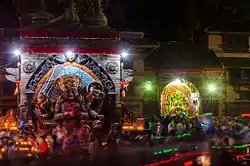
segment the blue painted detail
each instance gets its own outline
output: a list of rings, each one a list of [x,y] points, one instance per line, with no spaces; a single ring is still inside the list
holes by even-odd
[[[19,124],[18,129],[20,129],[24,126],[25,122],[26,121],[22,119]]]
[[[55,81],[61,77],[65,75],[75,75],[81,78],[83,81],[85,87],[89,87],[87,86],[92,82],[96,80],[90,75],[86,72],[82,70],[79,68],[72,66],[66,66],[62,67],[61,71],[56,76],[56,78],[51,79],[54,81]],[[44,84],[39,93],[40,95],[41,91],[42,90],[43,90],[45,85],[47,84]],[[52,86],[49,91],[46,92],[49,93],[50,93]],[[38,100],[40,98],[39,94],[38,96]],[[52,85],[55,83],[50,84]]]

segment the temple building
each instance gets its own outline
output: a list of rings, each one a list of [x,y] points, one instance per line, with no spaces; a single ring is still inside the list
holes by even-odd
[[[135,74],[135,79],[131,83],[133,85],[133,89],[128,90],[133,92],[128,92],[134,100],[141,101],[137,105],[142,108],[144,116],[160,115],[185,114],[191,116],[195,116],[202,113],[212,113],[215,115],[223,115],[225,112],[224,102],[225,98],[224,79],[224,71],[214,52],[208,51],[205,47],[203,48],[199,47],[193,43],[168,42],[170,43],[161,43],[159,47],[154,49],[154,51],[143,60],[139,66],[138,64],[136,68],[140,68],[140,74]]]
[[[13,108],[17,107],[17,100],[16,96],[12,96],[16,86],[15,83],[8,81],[5,77],[7,73],[5,70],[6,68],[11,66],[16,67],[17,63],[17,58],[14,56],[8,53],[10,51],[7,48],[10,46],[13,40],[18,40],[19,38],[18,25],[18,20],[15,13],[8,10],[6,7],[0,6],[0,23],[1,21],[0,28],[0,83],[1,81],[0,88],[0,111],[4,111]]]
[[[145,41],[143,32],[127,32],[114,30],[108,26],[108,21],[103,12],[102,5],[100,0],[93,0],[92,9],[86,6],[76,5],[73,0],[59,2],[63,9],[61,14],[51,14],[47,9],[46,1],[35,1],[29,4],[28,1],[14,1],[18,7],[20,26],[18,33],[18,40],[10,41],[11,45],[4,47],[11,54],[17,57],[17,66],[7,67],[5,71],[6,79],[16,84],[17,96],[17,102],[21,109],[21,115],[26,115],[28,121],[34,115],[40,116],[38,112],[33,110],[38,109],[43,109],[43,117],[48,117],[48,123],[51,123],[50,113],[52,112],[60,116],[62,107],[62,100],[74,100],[74,105],[86,109],[89,113],[92,119],[99,118],[99,114],[104,114],[109,122],[116,121],[121,113],[121,107],[125,107],[130,102],[123,102],[122,88],[122,83],[128,84],[133,78],[133,62],[138,65],[141,61],[141,57],[145,56],[155,48],[157,44]]]
[[[214,26],[208,30],[207,41],[207,47],[215,52],[216,55],[222,64],[225,71],[225,90],[226,94],[225,103],[225,109],[227,114],[233,115],[239,115],[245,113],[249,113],[250,99],[250,56],[249,43],[250,39],[249,28],[249,21],[240,22],[236,21],[238,22],[225,23],[224,26]]]

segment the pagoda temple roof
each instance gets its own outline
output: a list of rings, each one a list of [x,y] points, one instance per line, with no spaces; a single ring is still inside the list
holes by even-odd
[[[225,68],[249,68],[250,66],[250,59],[248,58],[234,58],[222,57],[218,59],[220,60],[220,61]]]
[[[245,20],[243,21],[233,21],[229,22],[227,21],[223,21],[216,23],[215,23],[209,28],[207,30],[208,33],[212,33],[216,32],[223,33],[230,33],[234,32],[243,33],[250,33],[250,22],[249,20]]]
[[[170,43],[161,43],[161,46],[145,59],[145,67],[148,68],[152,68],[156,70],[194,70],[215,69],[222,69],[222,66],[220,62],[212,51],[208,51],[207,49],[198,47],[193,43],[192,42],[188,43],[172,42],[168,42]]]

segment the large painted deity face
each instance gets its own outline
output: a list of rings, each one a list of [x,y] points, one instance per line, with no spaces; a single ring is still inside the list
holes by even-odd
[[[168,102],[166,106],[166,108],[170,113],[171,114],[179,115],[184,114],[188,114],[189,106],[189,99],[188,97],[183,95],[180,91],[178,91],[168,97]]]
[[[197,88],[195,87],[189,82],[183,80],[180,80],[172,82],[165,87],[161,95],[161,114],[165,116],[168,115],[177,115],[192,116],[197,114],[199,105],[198,101],[199,95]]]

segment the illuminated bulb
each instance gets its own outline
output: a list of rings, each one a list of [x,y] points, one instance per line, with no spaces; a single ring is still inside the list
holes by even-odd
[[[176,85],[181,85],[182,81],[181,83],[181,80],[177,79],[173,82],[175,86]]]
[[[122,52],[121,56],[123,57],[127,57],[128,55],[128,53],[126,52]]]
[[[208,91],[210,92],[214,92],[218,89],[217,88],[215,85],[211,84],[209,85],[208,86]]]
[[[20,50],[16,50],[13,52],[15,56],[19,56],[21,54]]]
[[[68,56],[73,56],[75,54],[71,51],[69,51],[65,54]]]

